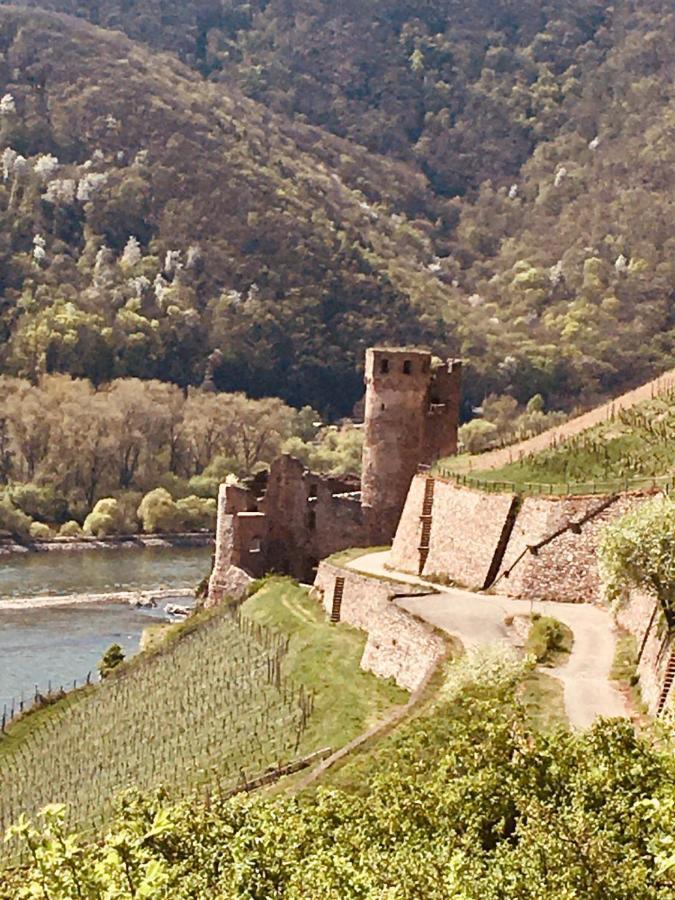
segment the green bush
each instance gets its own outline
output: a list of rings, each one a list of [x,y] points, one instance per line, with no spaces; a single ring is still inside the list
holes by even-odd
[[[168,533],[181,531],[183,527],[183,514],[169,493],[165,488],[156,488],[145,495],[138,508],[138,515],[145,533]]]
[[[186,530],[214,530],[217,516],[217,504],[215,499],[204,499],[195,495],[176,501],[176,507],[182,518],[182,527]]]
[[[52,531],[47,524],[40,522],[33,522],[30,527],[30,537],[35,540],[47,540],[52,537]]]
[[[78,537],[82,535],[82,529],[78,522],[71,520],[62,525],[58,532],[61,537]]]
[[[50,523],[61,524],[66,520],[68,513],[68,504],[65,498],[57,494],[53,488],[40,486],[28,482],[28,484],[13,484],[8,492],[10,498],[13,504],[31,518]]]
[[[92,511],[85,520],[83,528],[85,534],[97,537],[102,537],[125,533],[125,520],[117,500],[113,498],[105,498],[98,501]]]
[[[572,632],[567,626],[555,618],[533,614],[532,623],[526,645],[526,652],[534,656],[539,663],[552,663],[557,662],[561,654],[566,654],[570,652],[573,640]]]
[[[125,655],[121,647],[117,643],[113,643],[107,650],[102,657],[98,665],[98,669],[102,679],[104,679],[117,667],[124,661]]]
[[[7,532],[16,538],[22,539],[30,536],[31,519],[13,504],[7,495],[0,497],[0,531]]]
[[[631,587],[641,588],[656,594],[664,609],[672,616],[675,612],[675,501],[664,495],[642,504],[603,529],[599,549],[599,561],[607,599],[611,602],[620,603]]]
[[[461,426],[459,430],[459,439],[464,449],[470,453],[476,453],[481,452],[491,447],[497,439],[498,435],[498,429],[494,424],[483,419],[475,419]]]

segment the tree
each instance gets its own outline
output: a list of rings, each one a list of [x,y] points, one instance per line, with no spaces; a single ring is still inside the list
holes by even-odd
[[[104,653],[98,665],[98,668],[101,678],[104,679],[125,660],[125,655],[122,649],[117,643],[113,643]]]
[[[179,531],[183,528],[183,514],[167,490],[163,488],[156,488],[145,495],[138,508],[138,517],[141,522],[143,531],[147,533],[153,533],[164,532],[169,533]]]
[[[647,502],[642,503],[603,529],[599,549],[599,561],[604,583],[605,593],[609,601],[618,604],[622,603],[631,587],[636,587],[652,592],[658,598],[670,624],[675,626],[675,501],[666,494]]]
[[[117,534],[128,533],[128,525],[124,520],[118,501],[113,498],[105,498],[98,501],[91,512],[85,520],[83,530],[85,534],[98,537],[104,537]]]

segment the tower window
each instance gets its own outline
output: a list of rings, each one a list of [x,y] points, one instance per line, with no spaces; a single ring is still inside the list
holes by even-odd
[[[308,527],[311,531],[316,529],[316,512],[312,509],[308,514]]]
[[[403,373],[407,375],[413,374],[412,373],[412,364],[410,360],[405,360],[403,364]]]
[[[316,499],[318,496],[318,483],[311,483],[309,489],[308,499]]]
[[[389,372],[389,360],[385,358],[383,358],[380,362],[380,373],[385,374]]]

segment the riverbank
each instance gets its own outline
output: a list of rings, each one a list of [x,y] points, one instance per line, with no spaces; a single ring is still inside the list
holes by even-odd
[[[127,550],[151,548],[192,548],[211,547],[214,542],[214,534],[210,532],[194,532],[177,534],[145,534],[112,536],[103,538],[80,536],[74,538],[58,537],[42,540],[19,542],[9,538],[0,538],[0,559],[7,556],[30,553],[71,552],[81,552],[95,550]]]
[[[0,601],[0,611],[11,610],[17,610],[72,606],[84,604],[102,604],[107,603],[122,604],[141,609],[152,609],[168,600],[175,599],[183,599],[194,595],[190,588],[161,588],[152,590],[128,591],[117,591],[101,593],[84,593],[65,595],[55,595],[23,597]]]

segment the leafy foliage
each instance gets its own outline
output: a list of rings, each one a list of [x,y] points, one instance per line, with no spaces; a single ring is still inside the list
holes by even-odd
[[[641,504],[613,523],[605,527],[599,548],[599,560],[608,600],[620,603],[630,587],[638,587],[654,593],[659,599],[671,626],[675,625],[675,501],[667,496],[660,496],[649,502]]]
[[[592,900],[667,900],[675,887],[675,860],[672,853],[675,774],[671,744],[655,744],[624,721],[603,721],[582,735],[559,731],[544,735],[529,730],[514,692],[523,670],[511,664],[487,671],[471,661],[469,677],[455,677],[434,708],[393,732],[372,755],[359,757],[332,776],[335,784],[308,795],[262,799],[212,797],[206,806],[197,799],[175,805],[163,797],[129,794],[120,801],[116,822],[97,843],[88,843],[64,829],[61,810],[48,809],[45,822],[35,829],[24,821],[16,829],[32,849],[33,861],[15,889],[38,897],[58,883],[71,885],[75,876],[83,895],[102,896],[95,880],[105,871],[107,889],[129,898],[152,876],[156,897],[326,897],[469,898],[534,900],[582,897]],[[76,888],[69,886],[63,897],[76,897]]]
[[[31,16],[7,7],[0,15],[5,64],[1,74],[0,152],[6,177],[0,188],[0,224],[4,226],[1,368],[34,379],[46,371],[85,375],[98,383],[113,377],[163,378],[182,385],[203,383],[260,396],[276,393],[296,405],[308,403],[330,415],[348,413],[359,396],[363,348],[373,342],[429,342],[438,353],[456,353],[467,359],[467,410],[490,394],[510,394],[523,404],[537,392],[551,409],[594,400],[673,364],[672,241],[669,227],[673,186],[672,103],[667,69],[674,19],[664,0],[610,6],[601,2],[530,0],[522,4],[435,0],[422,6],[399,0],[337,6],[323,2],[186,2],[166,16],[163,4],[114,0],[30,0]],[[101,28],[35,11],[37,5],[91,18]],[[195,68],[190,70],[155,49],[169,49]],[[122,29],[150,50],[110,29]]]
[[[45,376],[36,387],[25,381],[0,376],[0,435],[5,451],[5,466],[0,471],[0,495],[7,499],[6,508],[57,526],[76,516],[81,521],[98,501],[105,500],[105,508],[97,506],[96,514],[88,517],[85,530],[93,534],[132,532],[137,528],[136,512],[144,494],[160,486],[178,499],[167,527],[204,528],[213,517],[215,504],[204,502],[216,497],[219,483],[230,473],[247,474],[275,458],[288,438],[307,434],[307,419],[316,420],[317,414],[311,409],[296,411],[275,398],[250,400],[240,394],[222,394],[194,389],[186,397],[179,388],[156,381],[118,380],[96,389],[87,381],[60,376]],[[21,524],[13,512],[14,525],[6,529],[22,532]]]

